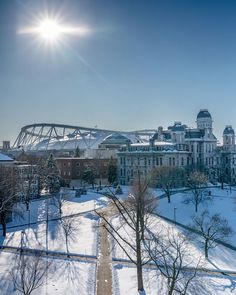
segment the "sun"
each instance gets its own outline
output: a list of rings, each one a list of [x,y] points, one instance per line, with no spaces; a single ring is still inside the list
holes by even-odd
[[[38,18],[36,23],[30,26],[19,29],[18,34],[30,34],[34,36],[36,40],[47,45],[51,45],[55,46],[62,43],[70,37],[82,37],[89,34],[92,31],[88,27],[84,26],[77,26],[63,23],[62,20],[57,17],[50,17],[47,16]]]
[[[40,37],[46,41],[51,42],[57,41],[60,37],[62,35],[63,29],[59,23],[55,20],[51,19],[45,19],[41,21],[36,29],[37,33],[41,36]]]

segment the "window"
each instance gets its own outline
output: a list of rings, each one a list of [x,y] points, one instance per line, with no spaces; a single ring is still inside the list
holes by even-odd
[[[184,166],[184,159],[185,158],[181,157],[181,165]]]
[[[160,166],[162,166],[162,158],[160,158]]]

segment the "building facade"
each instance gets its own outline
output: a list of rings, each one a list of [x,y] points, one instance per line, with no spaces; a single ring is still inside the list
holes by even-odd
[[[160,166],[196,169],[201,169],[208,173],[210,181],[216,181],[223,177],[225,182],[235,182],[236,160],[235,135],[232,126],[226,126],[223,135],[223,146],[217,146],[217,139],[213,132],[213,121],[211,115],[207,109],[203,109],[199,111],[196,120],[196,128],[190,128],[180,122],[176,122],[165,130],[160,126],[156,133],[147,143],[128,143],[121,148],[118,153],[118,175],[120,184],[130,184],[136,176],[137,170],[143,175],[147,175],[152,170],[156,167]]]
[[[91,170],[95,173],[95,177],[98,179],[107,179],[108,175],[108,167],[110,160],[111,159],[97,159],[77,158],[55,158],[60,174],[61,178],[62,178],[66,180],[81,180],[85,171]]]

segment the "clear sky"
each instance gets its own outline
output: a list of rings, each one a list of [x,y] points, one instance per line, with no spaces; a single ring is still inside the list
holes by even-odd
[[[166,127],[175,121],[181,121],[191,127],[195,125],[196,116],[199,108],[208,108],[214,120],[214,129],[217,137],[221,137],[224,126],[231,123],[236,130],[236,82],[236,0],[172,0],[118,0],[56,0],[52,1],[20,0],[0,0],[0,140],[7,139],[14,140],[23,125],[40,122],[63,123],[91,127],[124,130],[155,128],[161,125]],[[19,29],[33,23],[36,17],[46,12],[50,15],[60,15],[64,22],[74,25],[86,25],[91,29],[91,33],[84,37],[75,36],[66,38],[60,46],[48,48],[35,42],[34,36],[18,34]]]

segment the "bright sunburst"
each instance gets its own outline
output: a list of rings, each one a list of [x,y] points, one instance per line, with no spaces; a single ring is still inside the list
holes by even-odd
[[[36,29],[41,37],[47,41],[57,41],[60,37],[63,31],[63,29],[56,20],[50,19],[46,19],[42,21]]]
[[[31,34],[38,38],[46,43],[48,43],[53,44],[58,42],[59,41],[63,41],[63,37],[67,35],[73,35],[80,36],[88,34],[90,31],[88,28],[80,26],[73,26],[64,24],[61,22],[59,22],[56,18],[52,18],[46,17],[38,20],[36,24],[33,26],[27,27],[18,31],[21,34]]]

